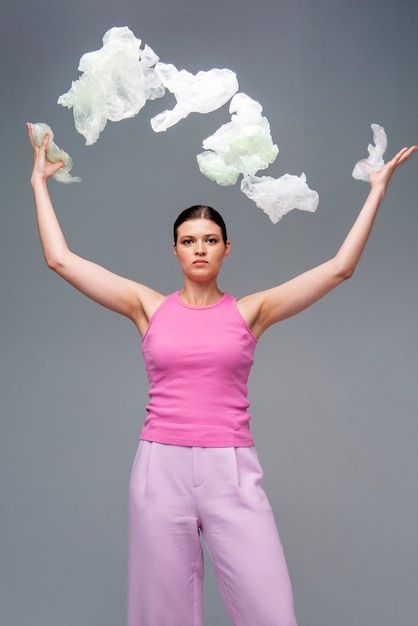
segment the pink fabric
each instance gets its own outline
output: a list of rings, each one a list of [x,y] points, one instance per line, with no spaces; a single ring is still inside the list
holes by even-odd
[[[248,411],[247,384],[257,340],[238,311],[235,298],[226,293],[215,304],[199,307],[185,305],[176,292],[165,299],[152,317],[143,341],[142,351],[150,384],[150,399],[147,409],[147,415],[141,434],[141,439],[174,445],[211,447],[246,446],[254,445],[249,426],[250,416]]]
[[[296,626],[291,586],[282,547],[271,508],[262,486],[263,474],[254,448],[203,448],[181,447],[141,441],[133,466],[129,499],[129,537],[128,626],[202,626],[203,555],[198,534],[202,534],[216,571],[221,592],[233,626]]]

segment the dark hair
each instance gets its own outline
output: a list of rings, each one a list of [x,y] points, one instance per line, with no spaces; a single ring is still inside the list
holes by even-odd
[[[193,219],[197,219],[202,218],[211,220],[217,224],[221,229],[223,241],[226,244],[228,240],[225,222],[220,213],[211,207],[202,205],[195,205],[182,211],[174,222],[173,232],[175,245],[177,241],[177,231],[179,226],[186,221]]]

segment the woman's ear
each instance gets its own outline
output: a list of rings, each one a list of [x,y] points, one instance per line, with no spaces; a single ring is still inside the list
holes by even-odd
[[[229,240],[227,240],[227,242],[225,244],[225,255],[223,256],[228,256],[230,255],[231,245]]]
[[[176,245],[177,244],[173,243],[173,250],[174,256],[178,257],[177,256],[177,254]]]

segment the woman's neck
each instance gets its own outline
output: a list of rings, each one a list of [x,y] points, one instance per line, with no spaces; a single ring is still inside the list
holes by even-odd
[[[192,306],[206,306],[214,303],[220,299],[223,295],[223,293],[218,287],[216,282],[212,284],[208,284],[190,283],[186,280],[184,287],[179,290],[179,296],[183,302]]]

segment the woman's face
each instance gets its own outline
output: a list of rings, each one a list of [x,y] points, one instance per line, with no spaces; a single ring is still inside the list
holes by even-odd
[[[216,277],[222,265],[223,259],[230,254],[230,241],[224,243],[221,229],[216,223],[209,219],[203,218],[198,218],[185,221],[178,227],[177,234],[177,241],[174,245],[174,254],[178,259],[184,275],[194,280],[203,281]]]

